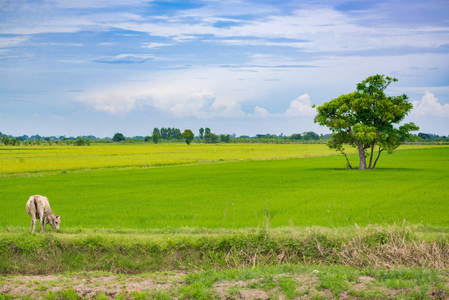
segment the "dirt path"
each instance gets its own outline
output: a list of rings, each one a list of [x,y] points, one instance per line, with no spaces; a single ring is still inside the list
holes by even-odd
[[[33,298],[40,298],[52,293],[61,295],[69,290],[76,292],[77,295],[83,298],[94,299],[104,295],[109,299],[114,299],[120,295],[131,295],[135,293],[147,291],[169,291],[174,289],[176,285],[183,284],[183,277],[187,274],[180,272],[170,272],[168,273],[159,273],[152,276],[133,276],[90,273],[82,273],[71,276],[65,275],[25,276],[21,276],[3,277],[0,281],[0,294],[4,294],[14,296],[30,296]]]
[[[385,286],[374,278],[367,276],[360,276],[357,280],[339,288],[326,287],[316,273],[302,274],[278,274],[268,278],[254,278],[246,280],[216,280],[212,285],[198,281],[193,282],[188,280],[188,273],[180,271],[174,272],[161,272],[136,275],[125,275],[100,272],[39,276],[0,276],[0,299],[7,299],[121,299],[264,299],[400,299],[409,297],[413,299],[420,295],[428,299],[449,299],[449,278],[443,278],[444,282],[443,286],[426,289],[415,287],[411,287],[407,289],[396,289]]]

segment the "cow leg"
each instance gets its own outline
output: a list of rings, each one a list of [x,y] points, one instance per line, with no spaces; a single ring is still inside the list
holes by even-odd
[[[38,208],[38,213],[40,217],[41,230],[43,234],[44,233],[45,225],[46,218],[44,216],[44,209],[41,207]]]
[[[35,230],[36,220],[35,216],[34,218],[32,217],[31,221],[31,225],[29,231],[30,231],[34,232]]]
[[[40,221],[42,232],[43,233],[44,233],[45,225],[45,218],[42,217]]]

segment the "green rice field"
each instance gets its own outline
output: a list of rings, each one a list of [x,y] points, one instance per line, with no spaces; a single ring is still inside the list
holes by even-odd
[[[449,146],[404,146],[390,155],[382,154],[376,170],[364,171],[345,169],[345,158],[323,145],[303,145],[299,144],[281,145],[201,145],[163,144],[159,145],[114,145],[83,147],[0,147],[0,190],[2,195],[0,215],[0,227],[29,227],[30,218],[25,211],[25,204],[30,195],[40,194],[48,197],[54,212],[62,216],[62,228],[156,229],[186,227],[231,229],[263,226],[280,227],[315,226],[334,227],[363,226],[371,224],[390,225],[406,223],[449,229]],[[358,156],[354,153],[349,155],[352,162],[357,165]]]
[[[89,147],[46,146],[42,147],[0,147],[0,299],[444,299],[448,297],[449,227],[449,146],[404,145],[391,155],[383,154],[375,170],[347,170],[345,158],[323,145],[285,144],[227,145],[142,144],[138,145],[93,145]],[[46,234],[29,233],[30,218],[25,211],[25,202],[33,193],[47,196],[55,213],[62,215],[61,230],[55,231],[47,225]],[[358,155],[353,151],[348,157],[357,166]]]
[[[323,144],[285,144],[281,145],[271,144],[218,144],[214,145],[200,144],[193,144],[189,146],[185,144],[175,143],[173,144],[155,144],[95,145],[88,147],[47,146],[37,147],[0,147],[0,159],[1,163],[0,174],[5,175],[29,173],[40,173],[48,171],[66,171],[87,169],[135,167],[155,167],[228,161],[257,160],[266,160],[336,155],[336,153]]]

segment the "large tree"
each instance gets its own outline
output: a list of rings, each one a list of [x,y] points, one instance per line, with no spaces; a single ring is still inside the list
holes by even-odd
[[[329,147],[341,152],[346,158],[349,167],[353,169],[346,155],[344,145],[348,144],[358,149],[360,161],[358,169],[374,169],[382,151],[386,150],[390,153],[407,140],[416,139],[410,133],[420,129],[413,123],[407,123],[395,128],[394,124],[399,124],[411,110],[413,106],[408,100],[408,96],[404,94],[399,96],[386,96],[385,89],[398,79],[382,75],[374,75],[357,84],[356,92],[342,95],[316,108],[318,112],[314,122],[329,127],[333,133],[328,143]],[[373,161],[375,145],[379,146],[376,159]],[[369,157],[369,164],[367,164],[367,157]]]

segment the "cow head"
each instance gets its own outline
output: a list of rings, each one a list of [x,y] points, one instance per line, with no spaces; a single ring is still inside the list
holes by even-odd
[[[50,225],[55,229],[59,229],[59,228],[61,221],[61,216],[60,216],[57,215],[52,218],[50,218]]]

